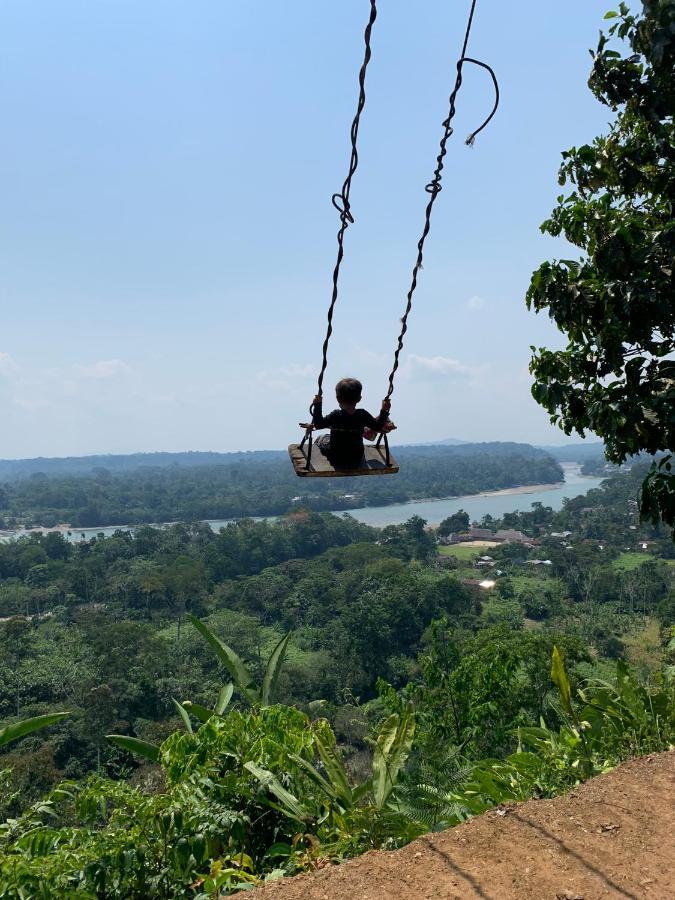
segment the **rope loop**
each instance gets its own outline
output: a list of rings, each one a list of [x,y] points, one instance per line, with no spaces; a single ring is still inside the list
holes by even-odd
[[[333,193],[331,200],[333,206],[340,214],[342,222],[346,220],[349,224],[354,224],[354,219],[351,213],[349,201],[342,192]]]
[[[495,93],[495,98],[492,110],[489,115],[480,126],[479,128],[469,134],[465,141],[466,146],[473,146],[477,135],[487,126],[494,116],[498,108],[500,100],[500,93],[497,79],[493,69],[487,64],[474,58],[464,57],[462,62],[468,62],[486,70],[491,77]]]

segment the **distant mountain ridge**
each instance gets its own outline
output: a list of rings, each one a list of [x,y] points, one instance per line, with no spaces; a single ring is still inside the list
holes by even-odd
[[[161,452],[127,454],[110,454],[75,457],[42,457],[14,460],[0,460],[0,481],[8,481],[42,475],[47,477],[60,476],[90,476],[105,473],[113,475],[142,471],[156,471],[174,467],[182,469],[212,466],[228,466],[257,463],[271,463],[286,459],[286,450],[256,450],[224,453],[209,451]],[[471,443],[449,438],[441,442],[401,445],[394,448],[397,457],[402,458],[457,455],[464,456],[474,453],[481,456],[488,452],[515,454],[539,458],[550,454],[545,450],[525,443],[493,441],[489,442]]]
[[[577,442],[566,445],[550,446],[537,445],[537,447],[550,455],[559,462],[577,462],[581,463],[590,459],[600,458],[604,457],[604,444],[600,441],[594,441],[592,442]]]

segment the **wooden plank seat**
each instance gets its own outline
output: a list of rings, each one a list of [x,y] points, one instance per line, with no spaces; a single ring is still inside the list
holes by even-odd
[[[307,443],[303,448],[298,444],[291,444],[288,449],[296,474],[301,477],[344,477],[395,474],[399,472],[399,465],[390,453],[389,458],[389,465],[387,465],[385,447],[373,445],[364,447],[364,455],[361,467],[354,469],[344,469],[335,467],[315,444],[312,446],[310,464],[307,468]]]

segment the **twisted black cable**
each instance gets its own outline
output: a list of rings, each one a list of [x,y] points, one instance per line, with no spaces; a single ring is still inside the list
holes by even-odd
[[[322,350],[322,363],[318,381],[317,395],[321,395],[324,377],[327,366],[327,355],[330,338],[333,330],[332,323],[334,310],[338,295],[338,285],[341,266],[344,254],[344,239],[347,228],[354,221],[350,207],[350,195],[352,180],[358,165],[357,141],[361,115],[366,102],[365,85],[366,72],[371,56],[371,32],[377,16],[376,0],[370,0],[370,17],[364,33],[365,52],[358,78],[359,90],[357,109],[350,131],[351,147],[351,154],[348,172],[341,191],[333,195],[332,204],[340,214],[340,227],[337,235],[338,249],[337,258],[332,280],[332,295],[327,317],[327,330]]]
[[[476,60],[466,57],[466,53],[474,16],[477,0],[472,0],[469,16],[460,57],[457,63],[457,73],[455,83],[449,98],[449,114],[442,124],[444,130],[440,143],[436,167],[432,180],[424,188],[430,195],[426,208],[423,232],[418,242],[418,253],[412,273],[411,285],[407,295],[407,302],[404,314],[401,320],[401,328],[395,352],[393,366],[388,380],[387,401],[391,398],[394,388],[394,380],[399,364],[399,358],[407,328],[407,320],[412,307],[413,296],[416,288],[419,272],[422,267],[425,241],[430,229],[432,211],[436,198],[442,189],[441,182],[447,142],[453,132],[452,123],[455,113],[456,99],[462,83],[462,69],[464,62],[471,62],[483,67],[491,74],[496,91],[497,99],[489,118],[467,139],[467,143],[473,143],[473,139],[488,123],[495,114],[499,100],[499,91],[494,73],[490,67]]]

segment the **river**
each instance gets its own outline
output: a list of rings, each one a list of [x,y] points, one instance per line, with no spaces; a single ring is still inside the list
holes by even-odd
[[[561,509],[564,497],[571,498],[597,487],[605,479],[582,475],[578,464],[564,463],[565,482],[561,484],[529,486],[455,498],[417,501],[394,505],[349,510],[349,514],[363,523],[380,527],[404,522],[414,515],[419,515],[431,525],[438,525],[443,519],[463,508],[472,521],[480,521],[487,513],[496,518],[513,511],[529,511],[531,504],[539,502],[556,510]],[[344,515],[343,511],[334,514]]]
[[[598,486],[604,479],[582,475],[578,464],[562,463],[566,481],[562,484],[528,486],[481,494],[442,499],[418,501],[386,506],[334,511],[335,515],[349,515],[366,524],[381,527],[391,524],[399,524],[418,514],[431,525],[437,525],[448,516],[463,508],[473,521],[480,521],[484,515],[489,514],[497,518],[508,512],[529,510],[531,503],[540,502],[556,510],[561,509],[564,497],[571,498]],[[0,532],[0,541],[12,540],[25,534],[52,530],[61,532],[71,541],[87,540],[99,534],[109,536],[118,530],[133,530],[133,526],[102,526],[89,528],[57,529],[34,529],[29,532]],[[230,520],[206,520],[215,532],[234,521]]]

